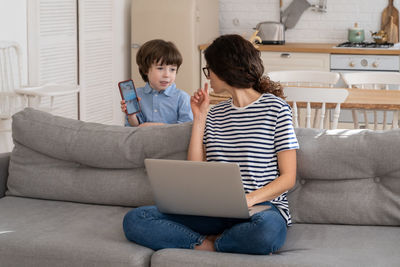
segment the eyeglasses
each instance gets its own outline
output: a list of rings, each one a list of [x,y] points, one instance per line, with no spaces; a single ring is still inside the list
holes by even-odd
[[[202,70],[206,78],[209,79],[210,77],[210,68],[208,67],[203,67]]]

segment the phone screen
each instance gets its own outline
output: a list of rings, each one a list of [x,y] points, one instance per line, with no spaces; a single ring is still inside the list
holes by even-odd
[[[138,113],[140,110],[140,106],[138,100],[137,95],[134,84],[132,80],[127,80],[129,81],[124,81],[119,83],[120,92],[122,97],[125,101],[127,109],[127,114],[131,114]]]

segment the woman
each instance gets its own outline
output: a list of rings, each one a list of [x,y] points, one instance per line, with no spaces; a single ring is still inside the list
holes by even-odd
[[[292,124],[290,107],[282,100],[283,94],[281,87],[263,76],[264,69],[259,51],[249,42],[238,35],[225,35],[216,39],[205,51],[207,66],[203,70],[216,94],[225,91],[231,94],[232,98],[209,109],[208,86],[198,90],[191,98],[191,106],[194,118],[191,138],[188,153],[188,160],[205,161],[235,162],[239,164],[249,207],[256,205],[269,205],[269,209],[255,214],[249,219],[233,219],[164,214],[160,213],[155,206],[142,207],[129,212],[124,219],[124,228],[127,239],[156,250],[164,248],[190,248],[202,250],[254,254],[269,254],[277,250],[283,245],[286,238],[287,226],[291,224],[286,192],[295,185],[296,169],[296,150],[298,145]]]

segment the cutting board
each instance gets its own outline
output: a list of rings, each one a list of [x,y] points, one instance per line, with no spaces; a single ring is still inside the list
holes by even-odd
[[[384,30],[387,34],[387,39],[389,43],[398,43],[399,41],[399,31],[398,27],[394,22],[394,17],[392,16],[390,16],[390,22],[385,26]]]
[[[388,35],[388,42],[397,42],[399,41],[394,41],[399,39],[398,35],[399,35],[398,31],[399,27],[399,14],[398,10],[394,7],[393,2],[393,0],[389,0],[389,2],[388,6],[384,9],[382,13],[381,24],[381,30],[384,30]]]

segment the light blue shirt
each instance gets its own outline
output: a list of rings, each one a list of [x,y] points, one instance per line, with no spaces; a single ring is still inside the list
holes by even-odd
[[[190,96],[185,92],[176,88],[175,84],[170,85],[168,88],[159,92],[155,90],[148,83],[143,87],[137,89],[137,94],[141,99],[139,103],[142,111],[136,115],[140,123],[149,122],[157,122],[171,124],[181,123],[191,121],[193,120],[193,116],[190,105]],[[125,126],[131,126],[128,121],[128,117],[126,116]]]

